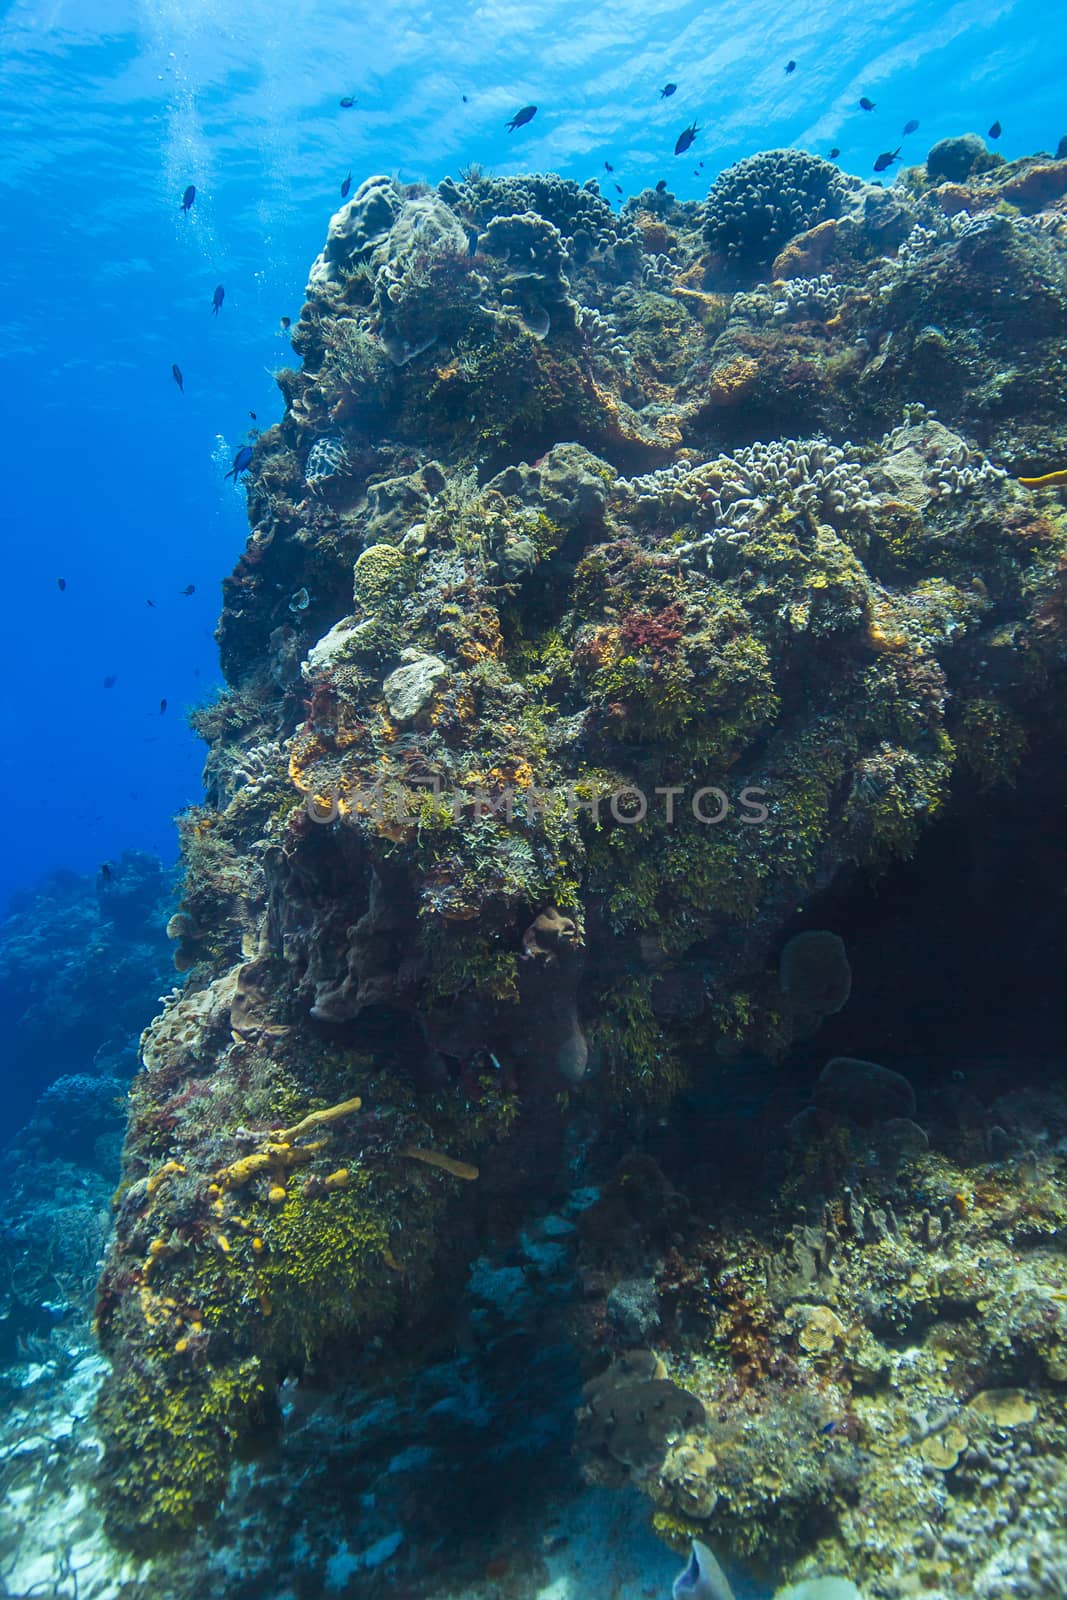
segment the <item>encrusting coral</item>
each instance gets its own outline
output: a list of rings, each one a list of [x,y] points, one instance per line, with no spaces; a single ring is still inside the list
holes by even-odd
[[[225,589],[218,635],[228,690],[193,719],[209,745],[205,802],[181,820],[185,876],[176,962],[185,979],[142,1041],[113,1246],[99,1286],[98,1331],[115,1367],[101,1398],[102,1492],[113,1533],[139,1548],[172,1538],[220,1503],[233,1450],[274,1426],[278,1382],[362,1339],[411,1352],[425,1300],[474,1237],[501,1184],[521,1182],[522,1155],[560,1136],[560,1095],[597,1107],[663,1103],[701,1062],[756,1048],[777,1054],[848,995],[841,960],[809,1004],[772,970],[788,919],[849,865],[875,869],[912,850],[930,819],[1011,779],[1064,668],[1067,537],[1055,488],[1020,486],[1064,458],[1067,412],[1057,342],[1067,325],[1067,264],[1060,217],[1000,211],[974,233],[949,225],[943,192],[916,170],[890,191],[844,179],[817,158],[771,151],[718,178],[705,207],[646,192],[614,215],[595,187],[547,177],[449,179],[436,190],[373,176],[332,220],[292,341],[303,367],[279,373],[285,418],[260,436],[247,480],[251,537]],[[734,289],[786,265],[795,289],[765,284],[768,317]],[[1017,162],[975,179],[975,208],[1031,169]],[[826,1317],[795,1323],[801,1344],[840,1338]],[[758,1361],[763,1321],[785,1313],[762,1299],[747,1315]],[[781,204],[756,216],[766,184],[784,174]],[[1003,289],[1024,279],[1038,307]]]

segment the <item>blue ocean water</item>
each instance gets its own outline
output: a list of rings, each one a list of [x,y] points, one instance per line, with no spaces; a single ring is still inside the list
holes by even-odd
[[[598,184],[613,205],[663,179],[682,199],[700,199],[719,171],[761,147],[840,150],[841,166],[869,179],[883,150],[918,163],[937,139],[974,130],[1009,158],[1056,146],[1066,131],[1063,32],[1047,7],[1018,3],[756,4],[427,4],[257,0],[38,0],[6,7],[0,20],[0,276],[7,322],[5,592],[0,671],[7,736],[0,747],[7,847],[0,861],[0,916],[11,893],[65,867],[33,907],[6,919],[0,1035],[12,1038],[7,1120],[24,1128],[0,1259],[34,1262],[39,1238],[74,1240],[63,1283],[27,1274],[14,1296],[25,1319],[0,1351],[31,1398],[0,1384],[10,1438],[23,1426],[45,1441],[57,1415],[84,1422],[103,1365],[91,1351],[83,1297],[106,1239],[121,1136],[117,1112],[136,1062],[136,1035],[175,976],[163,930],[173,901],[153,857],[175,860],[174,813],[199,799],[202,750],[185,713],[221,687],[214,636],[221,586],[247,539],[244,487],[225,477],[239,449],[283,411],[273,374],[293,359],[283,321],[298,319],[306,276],[343,189],[377,172],[431,184],[474,163],[499,174],[542,169]],[[324,1566],[328,1588],[359,1582],[427,1534],[402,1477],[433,1460],[433,1413],[454,1411],[465,1429],[489,1428],[463,1489],[495,1479],[499,1494],[566,1442],[529,1504],[515,1548],[545,1560],[544,1600],[665,1600],[680,1559],[647,1529],[647,1507],[599,1489],[579,1496],[566,1469],[580,1374],[565,1344],[541,1352],[527,1299],[509,1317],[500,1283],[548,1284],[544,1304],[578,1295],[556,1227],[472,1264],[471,1329],[497,1328],[501,1363],[472,1336],[409,1403],[403,1426],[380,1423],[389,1464],[370,1464],[346,1537]],[[747,1062],[727,1084],[716,1075],[681,1110],[695,1144],[727,1113],[747,1129],[774,1094],[791,1095],[790,1074]],[[322,1438],[346,1446],[349,1414],[289,1395],[296,1414],[273,1480],[243,1480],[249,1503],[318,1454]],[[72,1540],[73,1517],[44,1508],[27,1538],[19,1592],[46,1592],[51,1515]],[[508,1340],[530,1339],[530,1393],[513,1394]],[[515,1521],[475,1505],[499,1542],[483,1552],[489,1578]],[[921,1011],[914,975],[898,963],[893,1010]],[[844,1452],[850,1438],[834,1416],[817,1431],[826,1452]],[[211,1553],[219,1573],[245,1559],[237,1539]],[[507,131],[519,107],[537,105],[532,121]],[[672,153],[685,127],[697,129],[691,150]],[[0,1590],[12,1573],[0,1531]],[[893,1033],[870,1028],[881,1061]],[[96,867],[123,859],[101,891]],[[671,1155],[667,1124],[648,1144]],[[450,1477],[465,1460],[460,1448],[440,1469]],[[858,1033],[838,1048],[869,1048]]]
[[[663,177],[681,198],[699,198],[721,167],[764,146],[841,147],[841,165],[869,177],[877,153],[898,146],[905,121],[920,120],[903,153],[919,161],[936,138],[1001,123],[1005,156],[1053,148],[1064,131],[1062,30],[1037,0],[756,3],[622,3],[584,8],[568,0],[443,5],[261,0],[15,0],[0,20],[0,300],[4,313],[5,568],[0,670],[7,733],[0,757],[5,816],[0,898],[59,864],[85,871],[130,846],[174,857],[173,813],[198,797],[201,751],[182,714],[218,684],[213,633],[222,581],[246,538],[243,495],[222,477],[250,427],[270,425],[282,409],[271,375],[290,355],[279,318],[299,315],[304,282],[344,180],[380,171],[432,183],[474,161],[501,174],[537,168],[600,182],[613,202]],[[695,119],[700,133],[687,156],[672,155],[677,134]],[[510,134],[504,123],[529,102],[539,106],[534,121]],[[198,196],[188,217],[178,203],[190,182]],[[222,283],[226,302],[215,317],[211,294]]]

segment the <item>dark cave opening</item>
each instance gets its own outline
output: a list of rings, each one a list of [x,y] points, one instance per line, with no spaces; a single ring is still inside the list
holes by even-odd
[[[769,965],[792,935],[807,929],[830,929],[844,939],[853,973],[848,1003],[778,1061],[755,1055],[704,1060],[666,1118],[647,1122],[641,1143],[673,1181],[717,1206],[731,1201],[758,1207],[785,1170],[792,1118],[809,1106],[820,1070],[835,1056],[857,1057],[902,1072],[916,1090],[919,1122],[985,1126],[1002,1095],[1062,1085],[1067,1061],[1067,988],[1064,978],[1067,901],[1067,774],[1056,751],[1058,734],[1051,727],[1012,785],[984,794],[961,795],[923,834],[912,858],[891,862],[880,874],[856,867],[843,873],[784,926]],[[611,1149],[620,1156],[624,1141],[621,1136]]]
[[[814,1037],[795,1045],[784,1066],[807,1076],[835,1054],[858,1056],[896,1067],[918,1081],[933,1082],[959,1072],[1039,1081],[1061,1071],[1067,1044],[1067,986],[1064,981],[1067,904],[1067,836],[1064,831],[1067,773],[1041,752],[1024,767],[1014,785],[954,806],[925,832],[912,858],[894,863],[880,876],[854,869],[809,904],[783,932],[782,943],[803,928],[829,927],[845,940],[853,973],[852,994],[842,1012],[826,1018]]]

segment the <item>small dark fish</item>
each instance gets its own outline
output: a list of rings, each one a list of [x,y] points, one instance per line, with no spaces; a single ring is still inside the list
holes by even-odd
[[[670,82],[661,89],[661,98],[666,98],[671,96],[676,92],[677,86],[675,83]]]
[[[146,601],[146,605],[150,608],[155,608],[155,603],[152,599],[148,598]]]
[[[880,173],[885,171],[897,161],[900,157],[900,146],[896,151],[880,153],[874,164],[874,171]]]
[[[797,64],[795,60],[790,59],[785,66],[785,73],[788,75],[792,74],[795,70]]]
[[[1003,131],[1001,123],[997,119],[991,126],[988,131],[988,135],[991,139],[995,140],[999,139]]]
[[[920,125],[918,119],[910,119],[905,125],[902,131],[905,136],[915,133],[918,129]]]
[[[681,154],[689,149],[700,131],[695,122],[685,128],[677,139],[674,151],[675,155]]]
[[[468,98],[466,94],[462,94],[462,100],[464,104],[468,103]]]
[[[615,183],[614,186],[618,194],[622,195],[624,191],[621,186],[617,183]]]
[[[179,366],[174,362],[171,369],[173,378],[180,390],[184,395],[184,388],[183,375]]]
[[[665,192],[667,188],[667,180],[662,179],[657,182],[655,188],[656,192],[661,194]]]
[[[355,96],[346,95],[340,99],[339,104],[341,108],[348,109],[352,108],[355,103]]]
[[[160,701],[159,710],[159,715],[165,714],[168,703],[166,698],[162,698]]]
[[[351,184],[351,171],[343,181],[340,190],[340,195],[342,199],[346,198],[350,190]]]
[[[57,579],[57,587],[62,592],[66,590],[67,586],[67,581],[61,577]]]
[[[521,108],[505,126],[512,131],[530,122],[536,113],[538,108],[535,104]]]
[[[875,104],[868,97],[864,96],[859,99],[858,106],[868,112],[875,110]]]
[[[213,295],[212,306],[213,314],[217,315],[223,304],[225,296],[224,286],[220,284],[216,286]]]
[[[233,466],[224,476],[224,480],[232,476],[236,487],[240,474],[247,470],[252,460],[254,452],[252,445],[246,445],[241,447],[235,456]]]
[[[195,593],[195,584],[189,584],[180,592],[182,596],[187,597]]]
[[[282,316],[280,320],[281,328],[284,330],[288,330],[291,325],[291,319],[287,316]]]
[[[117,675],[107,675],[102,681],[102,686],[106,689],[111,689],[117,681]]]
[[[703,169],[705,164],[703,160],[698,163],[698,169],[701,170]]]
[[[606,160],[605,160],[604,164],[605,168],[609,173],[614,171],[614,168],[612,164]]]
[[[99,877],[102,883],[106,884],[111,882],[113,875],[113,870],[111,866],[108,862],[104,862],[99,869]]]
[[[257,415],[254,411],[250,410],[249,413],[250,418],[253,422],[257,422]]]
[[[185,189],[180,203],[180,207],[186,216],[191,209],[196,197],[196,189],[194,185],[190,184]]]
[[[835,160],[840,156],[841,152],[839,147],[833,147],[829,152],[828,159]]]

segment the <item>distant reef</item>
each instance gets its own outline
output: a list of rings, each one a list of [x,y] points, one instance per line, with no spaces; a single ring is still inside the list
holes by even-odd
[[[29,1115],[39,1095],[57,1079],[73,1073],[130,1078],[137,1065],[134,1045],[146,1019],[173,978],[166,934],[167,921],[174,909],[174,881],[156,856],[128,850],[93,877],[61,869],[35,887],[18,891],[0,919],[0,1031],[11,1070],[5,1089],[4,1138],[12,1137]]]
[[[709,1222],[633,1144],[684,1095],[727,1096],[757,1057],[767,1069],[848,1001],[847,953],[829,937],[782,949],[800,918],[847,877],[873,879],[916,850],[934,819],[980,816],[1020,775],[1061,769],[1067,629],[1067,200],[1067,162],[1039,156],[1008,164],[965,139],[883,188],[797,151],[762,151],[719,176],[702,204],[647,189],[614,213],[594,183],[470,171],[433,189],[372,175],[332,219],[291,339],[302,367],[277,374],[286,415],[258,439],[248,477],[249,542],[225,588],[218,638],[227,689],[194,717],[208,748],[204,803],[182,816],[182,905],[169,923],[181,983],[143,1035],[113,1242],[99,1285],[96,1327],[112,1366],[97,1412],[106,1447],[99,1487],[112,1536],[139,1553],[162,1548],[214,1514],[235,1457],[279,1427],[278,1384],[311,1370],[326,1382],[371,1359],[410,1369],[489,1233],[551,1199],[580,1134],[625,1162],[582,1226],[591,1314],[580,1325],[591,1376],[579,1442],[600,1482],[639,1481],[680,1550],[691,1534],[778,1557],[791,1578],[822,1562],[895,1596],[891,1555],[927,1522],[957,1459],[976,1495],[1067,1373],[1062,1295],[1034,1310],[1040,1272],[1011,1287],[1011,1251],[1060,1236],[1066,1218],[1062,1162],[1032,1165],[1024,1200],[1002,1164],[1026,1158],[1036,1112],[1016,1105],[966,1138],[966,1117],[926,1116],[907,1079],[864,1061],[833,1067],[769,1160],[754,1131],[745,1220],[719,1195]],[[923,1357],[930,1390],[880,1423],[860,1402],[909,1380],[893,1351],[945,1321],[979,1319],[985,1272],[997,1270],[989,1322]],[[947,1585],[956,1556],[936,1535],[915,1554]],[[907,1458],[896,1497],[856,1462]]]

